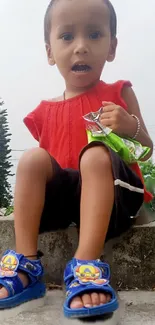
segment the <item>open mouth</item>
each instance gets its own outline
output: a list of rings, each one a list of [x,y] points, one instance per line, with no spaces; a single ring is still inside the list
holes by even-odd
[[[87,72],[91,70],[91,67],[87,65],[83,64],[76,64],[72,67],[72,71],[77,72]]]

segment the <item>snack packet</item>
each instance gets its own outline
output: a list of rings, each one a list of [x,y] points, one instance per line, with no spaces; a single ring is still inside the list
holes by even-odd
[[[128,138],[122,138],[114,133],[113,133],[111,129],[107,127],[103,127],[100,122],[100,116],[102,113],[102,108],[100,108],[100,110],[96,112],[92,112],[84,116],[83,117],[85,121],[87,135],[88,139],[88,143],[92,142],[93,141],[100,141],[104,143],[118,154],[125,162],[129,164],[134,163],[139,161],[143,158],[149,153],[150,149],[150,148],[142,146],[140,143],[132,139]]]

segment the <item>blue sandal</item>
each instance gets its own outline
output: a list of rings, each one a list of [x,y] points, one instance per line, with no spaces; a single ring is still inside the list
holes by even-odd
[[[118,309],[119,305],[116,293],[109,283],[110,277],[110,269],[108,264],[104,263],[99,260],[87,261],[81,261],[74,258],[67,265],[66,269],[64,273],[64,280],[66,287],[67,292],[66,293],[66,299],[64,305],[64,313],[66,317],[71,318],[81,318],[88,317],[99,316],[112,313]],[[71,309],[70,306],[72,299],[77,296],[88,293],[88,292],[92,292],[109,293],[111,296],[111,300],[110,302],[97,307],[86,308],[76,309]]]
[[[9,250],[5,252],[5,253],[0,261],[0,285],[6,288],[8,292],[8,297],[0,300],[0,309],[4,309],[11,308],[31,300],[40,298],[44,296],[46,292],[46,288],[44,283],[42,282],[43,274],[43,268],[40,260],[28,260],[24,255],[18,254],[15,251]],[[22,282],[19,277],[17,272],[24,272],[27,276],[29,280],[28,286],[24,289]]]

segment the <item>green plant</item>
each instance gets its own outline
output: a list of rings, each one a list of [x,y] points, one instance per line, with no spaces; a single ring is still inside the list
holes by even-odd
[[[152,159],[151,159],[146,162],[140,163],[140,167],[144,178],[145,185],[148,191],[152,193],[153,195],[153,200],[146,204],[145,202],[145,207],[152,212],[155,212],[155,164]]]
[[[6,208],[5,216],[8,216],[13,213],[14,209],[14,207],[12,206],[8,206],[10,207]]]
[[[150,177],[155,178],[155,164],[152,159],[147,160],[149,161],[143,162],[142,162],[139,164],[143,175],[145,179],[148,176],[152,176]]]
[[[6,109],[2,109],[3,104],[4,104],[1,100],[0,102],[0,208],[6,207],[10,206],[10,205],[12,198],[11,191],[11,187],[8,178],[9,176],[13,176],[11,173],[11,169],[12,165],[10,161],[9,161],[11,157],[10,152],[11,154],[11,150],[9,146],[11,134],[10,135],[7,118],[8,117]]]

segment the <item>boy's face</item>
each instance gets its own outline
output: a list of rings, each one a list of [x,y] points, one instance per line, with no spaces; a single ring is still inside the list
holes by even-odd
[[[51,16],[52,22],[50,38],[50,45],[46,45],[49,62],[51,65],[55,63],[65,80],[67,85],[71,87],[80,88],[88,87],[94,84],[99,80],[106,61],[113,61],[115,56],[117,42],[116,38],[111,40],[110,23],[110,15],[109,10],[103,0],[60,0],[56,2],[51,11]]]

